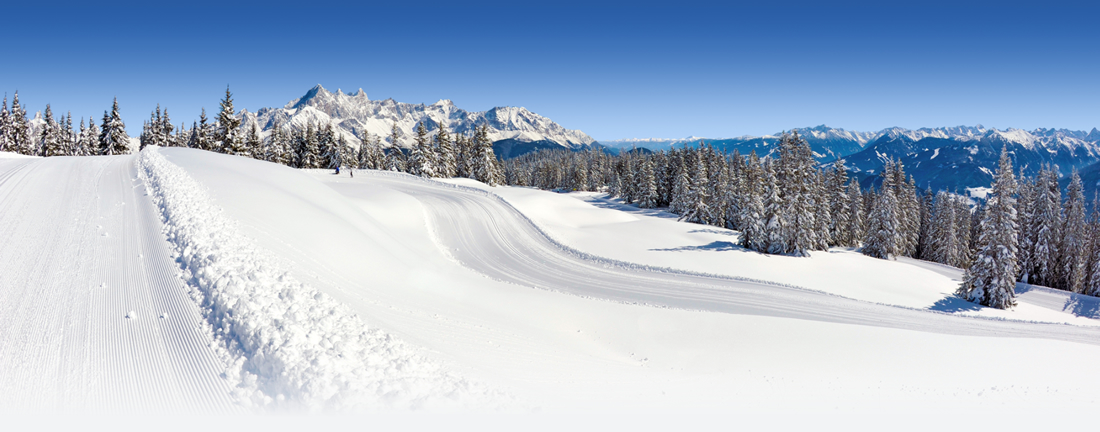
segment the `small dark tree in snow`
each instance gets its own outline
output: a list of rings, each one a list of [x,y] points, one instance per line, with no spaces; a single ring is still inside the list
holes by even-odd
[[[1018,269],[1017,256],[1018,228],[1016,222],[1015,192],[1017,187],[1007,149],[1003,147],[992,193],[989,198],[983,218],[980,224],[977,253],[974,261],[967,270],[957,294],[970,301],[991,307],[1005,309],[1016,305],[1014,291]]]
[[[100,154],[107,155],[120,155],[130,153],[129,144],[129,138],[126,132],[125,127],[120,115],[117,98],[115,98],[110,113],[105,112],[99,138],[99,142]]]

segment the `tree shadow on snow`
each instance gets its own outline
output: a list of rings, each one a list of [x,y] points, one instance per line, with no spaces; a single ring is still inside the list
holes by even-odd
[[[727,236],[738,236],[737,232],[729,230],[709,229],[697,229],[688,232],[691,233],[705,233],[722,235]]]
[[[672,251],[676,252],[685,251],[731,251],[736,250],[747,251],[747,249],[732,242],[720,241],[715,241],[705,245],[695,246],[685,246],[674,248],[652,249],[648,249],[651,251]]]
[[[640,208],[634,205],[626,204],[617,199],[608,198],[605,196],[590,196],[582,198],[583,201],[600,208],[623,211],[624,212],[668,219],[678,219],[679,216],[662,209],[646,209]]]
[[[962,298],[955,296],[951,296],[940,300],[930,307],[931,310],[943,312],[952,313],[967,311],[975,311],[979,310],[983,307],[978,304],[970,302]]]
[[[1032,291],[1052,293],[1061,296],[1065,296],[1065,300],[1062,306],[1062,311],[1074,314],[1075,316],[1096,319],[1100,319],[1100,298],[1056,289],[1042,286],[1032,285],[1024,283],[1017,283],[1016,290],[1017,295]]]

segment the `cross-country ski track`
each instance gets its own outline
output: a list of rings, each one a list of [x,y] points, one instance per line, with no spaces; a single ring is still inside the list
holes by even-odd
[[[857,300],[801,286],[617,261],[574,248],[493,192],[394,173],[360,171],[352,178],[189,149],[149,148],[143,155],[0,159],[0,405],[3,409],[222,412],[266,410],[633,408],[785,407],[794,399],[808,406],[870,406],[917,402],[942,406],[976,401],[986,407],[1095,403],[1100,377],[1052,364],[1084,364],[1100,355],[1100,326],[971,317]],[[1049,309],[1057,307],[1059,293],[1036,292]],[[176,184],[193,184],[181,192],[170,190]]]

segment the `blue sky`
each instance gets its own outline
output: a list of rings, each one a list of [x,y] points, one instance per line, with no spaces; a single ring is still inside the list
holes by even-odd
[[[0,52],[0,93],[20,92],[20,100],[32,113],[51,103],[54,110],[99,118],[116,95],[131,133],[135,135],[157,102],[168,108],[175,122],[195,120],[202,106],[212,116],[228,83],[240,109],[282,105],[319,83],[332,90],[363,88],[371,98],[428,104],[444,97],[473,112],[506,105],[521,106],[597,138],[761,135],[791,128],[822,124],[854,130],[984,124],[993,127],[1090,129],[1100,125],[1100,7],[1084,2],[1047,2],[1017,5],[1005,2],[769,2],[711,4],[686,1],[640,6],[634,2],[407,2],[370,3],[308,2],[224,5],[207,1],[167,2],[162,4],[28,3],[4,6]]]

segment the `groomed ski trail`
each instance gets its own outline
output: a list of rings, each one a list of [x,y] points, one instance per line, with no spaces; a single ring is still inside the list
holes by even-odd
[[[693,310],[790,318],[968,336],[1038,338],[1100,345],[1100,328],[964,317],[941,313],[865,302],[791,286],[666,269],[658,269],[600,258],[563,246],[508,203],[490,192],[389,172],[361,171],[378,184],[412,196],[423,203],[432,224],[435,237],[447,254],[464,265],[493,279],[525,286],[626,303]]]
[[[0,160],[0,318],[0,407],[6,411],[40,410],[161,412],[166,411],[228,412],[238,409],[230,398],[230,386],[220,375],[226,369],[209,346],[212,341],[200,328],[202,317],[177,274],[178,269],[160,232],[161,224],[136,174],[134,155],[110,157],[66,157]]]

